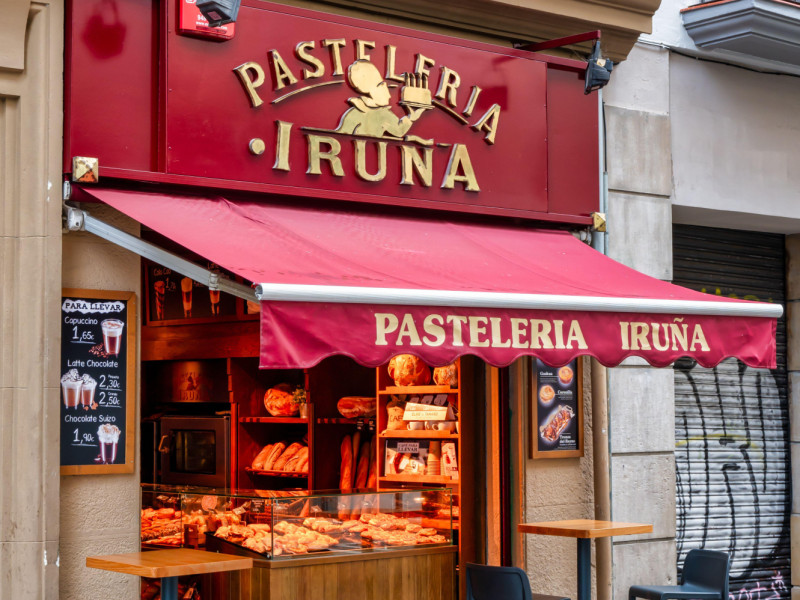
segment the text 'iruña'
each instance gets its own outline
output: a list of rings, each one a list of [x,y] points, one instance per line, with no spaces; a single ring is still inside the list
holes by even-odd
[[[273,170],[287,172],[291,170],[289,157],[292,141],[292,131],[302,131],[307,149],[307,174],[320,176],[324,171],[336,177],[344,177],[342,135],[352,137],[351,157],[356,176],[365,181],[382,182],[387,176],[387,157],[391,146],[399,146],[400,185],[432,187],[435,179],[442,189],[454,189],[458,183],[466,191],[477,193],[480,189],[467,146],[461,143],[436,144],[422,136],[404,134],[419,117],[410,115],[402,117],[393,116],[399,121],[408,120],[401,136],[387,129],[389,135],[352,131],[301,126],[277,119]],[[370,51],[375,49],[376,42],[360,39],[352,40],[355,62],[346,68],[343,56],[348,46],[347,40],[340,38],[317,41],[304,41],[297,44],[293,53],[296,64],[292,67],[275,48],[267,52],[267,67],[255,61],[248,61],[234,69],[254,110],[264,104],[262,87],[270,78],[273,93],[282,93],[271,104],[276,104],[308,89],[347,82],[358,93],[362,93],[368,108],[391,108],[386,105],[371,103],[375,96],[354,83],[349,70],[358,62],[371,62]],[[401,82],[409,86],[408,75],[422,83],[431,100],[429,108],[438,107],[483,136],[484,143],[495,144],[502,107],[494,103],[481,114],[473,116],[482,88],[472,85],[467,98],[459,99],[461,75],[447,66],[440,66],[434,92],[428,92],[428,82],[434,75],[436,61],[419,53],[413,55],[413,70],[397,73],[397,47],[385,44],[385,69],[379,84],[397,88]],[[448,156],[436,170],[434,157],[436,146],[446,149]],[[251,140],[251,152],[259,154],[267,148],[259,138],[256,153]],[[336,78],[325,82],[311,82],[327,75]]]

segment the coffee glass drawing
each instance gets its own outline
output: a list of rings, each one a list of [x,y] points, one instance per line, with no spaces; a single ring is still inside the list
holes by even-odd
[[[166,286],[164,281],[156,281],[154,284],[155,298],[156,320],[164,320],[164,304],[165,290]]]
[[[192,307],[192,292],[193,282],[190,278],[186,277],[181,280],[182,301],[184,313],[184,317],[191,317]]]
[[[101,327],[103,336],[104,348],[106,354],[110,356],[119,354],[121,348],[122,334],[124,323],[120,320],[116,319],[108,319],[101,322]]]

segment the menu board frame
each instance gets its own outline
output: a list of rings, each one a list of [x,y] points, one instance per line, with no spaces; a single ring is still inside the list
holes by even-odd
[[[570,382],[565,384],[556,375],[559,367],[551,367],[534,357],[531,362],[531,376],[530,433],[530,458],[537,459],[572,458],[584,456],[585,439],[584,434],[583,366],[583,358],[579,357],[564,366],[572,366],[573,376]],[[567,405],[573,410],[576,423],[574,432],[577,449],[562,449],[560,443],[556,442],[550,447],[540,441],[540,427],[560,405]],[[545,407],[545,402],[540,400],[540,387],[551,384],[553,399]]]
[[[96,300],[120,301],[126,304],[126,312],[124,342],[126,346],[126,363],[124,367],[126,379],[124,389],[125,413],[125,422],[123,430],[124,440],[125,462],[120,464],[96,464],[62,465],[60,469],[61,475],[80,475],[133,473],[135,469],[135,442],[136,420],[136,369],[138,350],[136,342],[137,336],[137,293],[128,291],[97,290],[74,288],[62,288],[62,306],[65,298]],[[63,415],[62,391],[59,385],[59,411]],[[61,339],[61,362],[65,353],[66,339]],[[63,325],[64,314],[62,307],[61,320]]]

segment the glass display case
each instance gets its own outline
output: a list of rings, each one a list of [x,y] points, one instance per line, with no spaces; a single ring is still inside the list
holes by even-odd
[[[410,489],[382,491],[364,490],[343,493],[339,491],[273,490],[232,491],[142,484],[142,547],[188,546],[273,560],[330,554],[387,551],[412,547],[452,545],[453,541],[452,505],[451,490],[447,488]]]

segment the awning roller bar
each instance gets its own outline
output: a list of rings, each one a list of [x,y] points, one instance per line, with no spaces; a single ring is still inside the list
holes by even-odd
[[[484,292],[339,286],[262,283],[255,286],[255,294],[261,302],[268,301],[394,305],[462,307],[606,312],[737,316],[777,318],[784,312],[781,305],[764,303],[699,301],[633,298],[623,298]]]
[[[222,277],[217,273],[196,264],[157,246],[127,233],[93,216],[86,211],[65,204],[69,231],[84,230],[133,252],[140,256],[170,269],[204,285],[213,290],[218,290],[252,302],[257,302],[254,290],[250,287]]]

